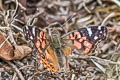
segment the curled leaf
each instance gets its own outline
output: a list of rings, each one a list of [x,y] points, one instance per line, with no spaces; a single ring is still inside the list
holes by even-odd
[[[19,46],[15,46],[14,55],[13,59],[21,59],[29,54],[32,50],[30,47],[23,45]]]
[[[14,51],[13,47],[10,43],[4,36],[1,31],[0,34],[0,47],[1,45],[0,50],[0,57],[5,59],[8,60],[12,60],[13,52]]]
[[[2,58],[6,60],[14,60],[18,59],[19,60],[28,55],[32,50],[30,47],[24,45],[16,46],[13,47],[8,40],[9,37],[5,38],[5,37],[2,33],[1,31],[0,34],[0,58]]]

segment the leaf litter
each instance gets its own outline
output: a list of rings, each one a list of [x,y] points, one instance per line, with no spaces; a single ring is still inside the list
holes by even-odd
[[[120,5],[120,1],[118,0],[51,0],[53,1],[47,0],[0,0],[0,47],[0,55],[1,59],[0,64],[0,79],[3,80],[120,80],[120,27],[119,29],[120,23],[120,11],[119,7]],[[29,46],[34,46],[32,45],[28,45],[29,41],[26,41],[23,35],[23,28],[25,25],[29,25],[38,27],[44,30],[46,29],[44,28],[49,28],[50,26],[54,27],[55,23],[58,27],[64,26],[63,28],[67,34],[68,31],[74,30],[80,27],[92,25],[102,25],[107,27],[108,29],[108,35],[106,40],[102,43],[99,46],[93,54],[88,56],[83,56],[75,53],[79,53],[75,50],[74,49],[73,52],[70,56],[70,63],[69,61],[70,68],[70,72],[67,73],[63,72],[55,74],[54,75],[49,72],[45,69],[44,68],[40,60],[39,59],[35,49],[32,50]],[[75,14],[75,16],[71,15]]]

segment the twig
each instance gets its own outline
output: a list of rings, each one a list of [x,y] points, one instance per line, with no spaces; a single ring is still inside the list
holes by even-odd
[[[27,24],[27,25],[31,25],[31,23],[33,20],[35,18],[42,14],[44,11],[44,10],[39,11],[41,12],[35,13],[37,14],[30,16],[32,17],[28,19]]]
[[[101,0],[97,0],[98,4],[102,5],[102,1]]]
[[[4,27],[0,26],[0,29],[3,30],[3,29],[7,30],[11,29],[8,27]]]
[[[103,52],[103,53],[107,51],[105,50],[107,50],[112,46],[114,45],[113,41],[110,42],[104,45],[101,49]]]
[[[120,65],[120,61],[116,62],[110,60],[104,59],[98,58],[100,57],[90,56],[91,59],[101,60],[109,64]]]
[[[120,7],[120,1],[118,0],[110,0],[113,1],[115,3]]]
[[[14,73],[12,80],[15,80],[16,76],[16,73]]]
[[[91,14],[90,16],[87,16],[83,18],[80,18],[77,22],[77,24],[80,23],[90,20],[92,18]]]
[[[108,19],[116,15],[115,14],[114,12],[110,14],[103,20],[103,22],[101,24],[102,27]]]
[[[30,68],[35,67],[31,65],[28,65],[24,66],[18,69],[21,70],[25,68],[32,67]]]
[[[10,14],[10,11],[8,9],[6,15],[4,13],[4,20],[3,20],[5,23],[8,28],[9,23],[8,22],[8,18]]]
[[[75,79],[75,74],[72,74],[72,76],[71,80],[75,80],[74,77]]]
[[[4,11],[4,9],[2,3],[4,1],[0,0],[0,11],[1,9],[3,13]]]
[[[19,5],[21,9],[25,11],[27,9],[22,5],[20,5],[22,4],[18,2],[18,6]]]
[[[12,30],[9,30],[8,33],[9,37],[10,35],[9,39],[11,42],[12,43],[14,44],[12,45],[16,45],[16,43],[14,39]]]
[[[60,37],[60,38],[64,38],[65,37],[73,32],[77,31],[78,30],[74,30],[72,31],[67,33]]]
[[[83,6],[88,13],[91,13],[91,11],[86,7],[85,0],[83,0],[83,4],[82,2]]]
[[[19,70],[12,62],[5,60],[3,61],[7,62],[11,67],[12,65],[13,70],[15,70],[21,80],[25,80],[22,74]]]
[[[106,69],[102,66],[96,62],[92,59],[90,60],[101,70],[105,73],[106,71]]]
[[[16,7],[13,14],[11,18],[13,18],[10,20],[13,20],[13,22],[16,17],[16,15],[18,8],[18,0],[15,0],[16,4]]]
[[[33,77],[37,74],[41,74],[47,72],[45,71],[41,71],[43,72],[37,71],[39,72],[35,72],[32,76],[28,78],[28,80],[32,80]]]
[[[9,35],[5,40],[6,41],[3,41],[0,45],[0,49],[4,44],[9,38]]]
[[[17,26],[13,24],[11,24],[11,26],[17,29],[22,32],[23,32],[23,29],[22,29]]]

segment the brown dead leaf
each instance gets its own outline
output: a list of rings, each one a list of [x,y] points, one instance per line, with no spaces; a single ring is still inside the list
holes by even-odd
[[[14,55],[13,59],[21,59],[29,54],[32,50],[30,47],[23,45],[19,46],[15,46]]]
[[[6,39],[2,33],[1,31],[0,34],[0,45],[1,45],[3,46],[0,48],[0,57],[5,59],[8,60],[12,60],[13,52],[14,51],[13,47],[7,39],[7,41],[4,40]],[[5,41],[5,43],[2,45],[2,43]]]
[[[0,47],[2,45],[2,47],[0,48],[0,57],[6,60],[16,60],[16,59],[21,59],[27,55],[33,50],[27,46],[29,46],[21,45],[21,46],[15,46],[15,48],[13,48],[13,47],[8,40],[7,41],[3,34],[2,34],[2,32],[0,32]],[[6,41],[5,40],[6,40]],[[5,42],[4,42],[5,41]],[[2,44],[3,44],[3,45]]]

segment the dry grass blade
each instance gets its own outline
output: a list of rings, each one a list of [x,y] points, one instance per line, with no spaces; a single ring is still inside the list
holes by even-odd
[[[12,66],[13,70],[15,70],[17,74],[18,74],[20,79],[23,80],[25,80],[22,74],[19,70],[14,64],[9,61],[3,60],[6,62],[11,66]]]
[[[104,74],[106,71],[106,69],[101,65],[96,62],[92,59],[91,60]]]
[[[114,11],[113,13],[111,13],[105,18],[101,24],[102,27],[106,22],[106,21],[112,17],[116,16],[115,15]]]

